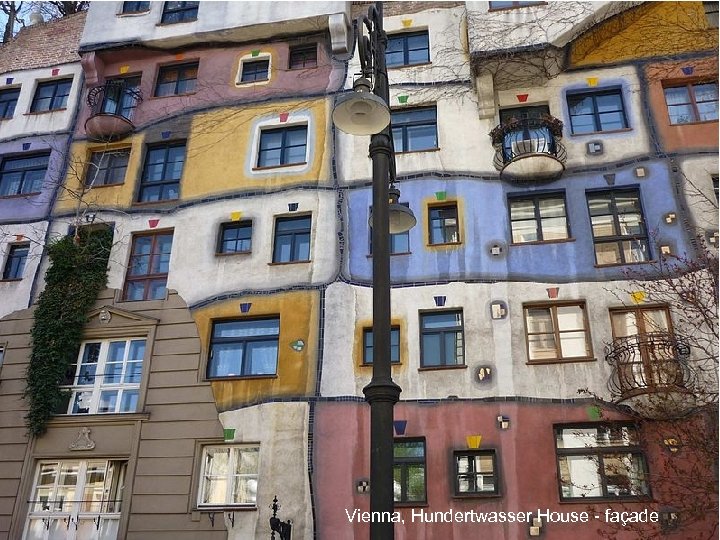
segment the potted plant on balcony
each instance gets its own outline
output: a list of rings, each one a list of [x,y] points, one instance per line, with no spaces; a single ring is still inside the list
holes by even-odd
[[[563,134],[563,129],[564,125],[561,120],[549,114],[543,114],[540,118],[543,125],[548,128],[551,134],[557,138],[561,138]]]

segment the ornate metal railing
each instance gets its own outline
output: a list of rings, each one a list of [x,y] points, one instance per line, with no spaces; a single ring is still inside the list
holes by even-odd
[[[692,388],[696,376],[688,364],[690,347],[675,335],[663,331],[615,339],[606,349],[606,361],[612,365],[613,371],[608,386],[613,396],[621,400],[632,396],[672,390],[687,391]]]
[[[538,154],[551,156],[564,164],[567,158],[567,153],[564,147],[559,141],[562,135],[562,122],[548,115],[541,118],[515,119],[496,126],[490,133],[496,152],[494,159],[494,165],[498,171],[502,171],[506,165],[519,158]]]
[[[88,94],[87,102],[91,109],[91,116],[103,114],[120,116],[131,122],[134,111],[137,106],[143,99],[140,90],[136,87],[127,85],[122,81],[108,81],[104,85],[91,88]]]

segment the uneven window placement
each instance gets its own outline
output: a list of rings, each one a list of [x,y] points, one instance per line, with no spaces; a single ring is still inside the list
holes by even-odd
[[[421,331],[421,367],[450,367],[464,364],[464,335],[462,311],[440,311],[442,312],[421,313],[420,317]]]
[[[588,192],[587,197],[594,243],[595,256],[597,265],[623,264],[641,262],[649,260],[649,250],[647,232],[641,206],[639,189],[613,190],[598,192]]]
[[[79,355],[74,364],[70,365],[64,383],[63,391],[67,398],[59,412],[63,414],[91,414],[136,412],[138,403],[146,340],[141,338],[129,339],[85,342],[82,346]]]
[[[66,107],[68,98],[72,84],[72,79],[61,79],[61,80],[42,82],[38,84],[36,90],[31,107],[31,112],[44,112],[62,109]]]
[[[273,263],[295,262],[310,261],[311,215],[288,218],[277,218],[275,226],[275,232],[273,258]]]
[[[272,167],[284,165],[298,164],[306,162],[307,142],[307,125],[284,128],[261,130],[258,158],[257,163],[257,167]]]
[[[509,199],[510,218],[513,243],[540,242],[567,239],[569,235],[564,194],[550,194],[534,197]]]
[[[628,124],[621,89],[616,88],[589,92],[568,93],[567,97],[572,133],[577,134],[611,131],[627,128]]]
[[[388,42],[385,57],[387,67],[394,67],[428,63],[430,61],[429,54],[429,39],[427,30],[420,32],[395,34],[388,36]]]
[[[372,328],[363,328],[363,364],[372,364],[374,355],[373,336],[373,332]],[[391,348],[390,353],[390,359],[391,363],[400,363],[400,330],[399,326],[392,326],[390,334],[390,344]]]
[[[665,87],[664,92],[671,125],[679,124],[714,121],[718,121],[718,81],[711,82],[700,82],[690,83],[680,86]]]
[[[616,499],[638,498],[649,495],[646,462],[641,450],[637,431],[632,425],[610,424],[589,426],[561,426],[555,428],[556,448],[559,472],[561,500]]]
[[[150,1],[123,1],[122,13],[125,14],[140,13],[144,12],[149,11],[150,7]]]
[[[125,289],[123,297],[124,301],[154,300],[164,299],[166,295],[166,287],[173,236],[173,232],[158,232],[158,233],[138,235],[133,237],[130,260],[125,282]]]
[[[242,62],[240,82],[244,83],[249,82],[264,81],[269,79],[269,59],[260,59],[262,60],[246,61]]]
[[[438,149],[437,124],[437,117],[436,106],[419,108],[395,110],[391,112],[391,124],[394,147],[397,152],[409,152]]]
[[[130,149],[125,150],[121,150],[97,152],[93,152],[88,167],[85,183],[86,186],[98,186],[120,184],[124,182],[130,154]]]
[[[197,15],[199,3],[198,1],[167,1],[164,4],[161,22],[169,24],[194,21],[197,19]]]
[[[592,357],[592,349],[585,306],[585,302],[524,306],[528,355],[529,361],[554,361],[583,359]]]
[[[432,206],[428,209],[429,219],[429,243],[433,245],[459,243],[460,239],[458,224],[458,212],[456,203],[439,206]]]
[[[279,332],[280,328],[280,321],[279,317],[256,319],[242,319],[226,321],[217,321],[213,323],[212,335],[207,374],[209,378],[275,375],[277,370]]]
[[[394,445],[393,473],[394,499],[396,503],[426,502],[426,477],[425,444],[424,440],[395,440]]]
[[[78,540],[89,538],[99,538],[105,540],[115,540],[118,536],[127,469],[127,461],[108,460],[56,461],[39,461],[36,469],[25,529],[24,539],[29,540],[51,539]]]
[[[296,69],[313,68],[317,67],[317,44],[313,43],[314,44],[297,46],[290,49],[289,60],[289,69]]]
[[[20,93],[20,88],[10,88],[12,89],[0,90],[0,119],[7,119],[13,117],[15,109]]]
[[[13,280],[22,279],[23,272],[30,248],[29,244],[14,244],[9,246],[9,249],[2,276],[3,280]]]
[[[0,165],[0,197],[31,194],[40,192],[47,170],[49,161],[50,153],[44,153],[35,155],[3,159]]]
[[[461,496],[466,495],[497,495],[499,492],[497,463],[495,450],[464,450],[454,452],[455,480],[455,495]]]
[[[193,63],[179,64],[161,67],[159,71],[155,91],[155,96],[160,97],[184,94],[194,92],[196,88],[197,75],[199,63],[194,61]]]
[[[250,253],[252,246],[252,222],[248,220],[236,222],[226,223],[221,224],[220,231],[220,236],[217,251],[219,253]]]
[[[201,483],[198,495],[198,506],[255,506],[257,497],[259,462],[259,446],[209,446],[203,448]]]
[[[139,202],[147,202],[179,199],[179,190],[185,159],[185,141],[162,145],[149,147],[146,154],[139,192]]]

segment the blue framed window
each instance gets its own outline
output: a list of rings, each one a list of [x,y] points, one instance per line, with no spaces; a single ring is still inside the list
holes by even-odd
[[[0,197],[31,194],[40,192],[47,171],[50,153],[43,153],[30,156],[7,158],[3,159],[0,165]]]
[[[66,108],[68,98],[72,84],[72,78],[38,83],[31,107],[31,112],[45,112],[62,109]]]
[[[195,21],[197,18],[197,14],[199,5],[199,1],[168,1],[164,3],[161,22],[165,24],[170,24]]]
[[[580,134],[621,130],[629,127],[621,87],[599,90],[567,93],[567,100],[572,134]]]
[[[282,128],[262,130],[260,137],[260,142],[257,167],[273,167],[277,166],[304,163],[306,162],[307,142],[307,125]]]
[[[2,278],[4,280],[17,280],[22,279],[22,275],[29,252],[29,244],[15,244],[9,246],[8,256],[6,260]]]
[[[220,236],[217,251],[219,253],[247,253],[251,252],[252,244],[252,222],[248,220],[221,224]]]
[[[186,147],[184,141],[175,143],[152,147],[148,148],[142,175],[139,196],[139,202],[148,202],[179,199],[179,187],[184,165]]]
[[[240,82],[243,83],[269,80],[269,66],[270,62],[269,59],[260,59],[262,60],[246,61],[242,62],[242,69]]]
[[[207,373],[208,378],[275,375],[277,370],[278,350],[280,323],[280,317],[257,319],[242,319],[226,321],[217,321],[213,323],[211,345]]]
[[[395,34],[388,36],[388,42],[385,57],[387,67],[393,67],[414,65],[427,63],[430,61],[429,52],[429,38],[427,31]]]
[[[310,261],[311,216],[277,218],[275,226],[275,232],[273,258],[273,263],[301,262]]]
[[[409,152],[438,149],[437,116],[436,106],[419,108],[395,110],[391,112],[391,125],[394,147],[396,152]]]
[[[373,355],[373,332],[372,328],[363,328],[363,364],[371,365],[373,362],[374,353]],[[391,349],[390,358],[391,363],[400,363],[400,326],[392,326],[390,334]]]
[[[0,90],[0,119],[8,119],[13,117],[15,109],[20,93],[20,88],[12,88],[10,89]]]
[[[421,342],[421,356],[420,363],[421,367],[450,367],[464,364],[464,331],[462,310],[421,313],[420,318]]]

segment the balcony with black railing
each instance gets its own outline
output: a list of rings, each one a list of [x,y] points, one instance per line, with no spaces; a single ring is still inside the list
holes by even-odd
[[[88,94],[87,102],[91,109],[91,115],[85,123],[86,133],[91,140],[107,142],[118,140],[124,138],[134,130],[133,118],[136,108],[142,101],[142,96],[137,83],[132,79],[124,80],[108,81],[103,85],[91,88]]]
[[[537,182],[550,181],[560,177],[565,169],[567,154],[565,148],[559,141],[562,136],[563,122],[545,113],[542,117],[535,118],[511,119],[495,127],[490,133],[496,152],[493,164],[499,172],[502,179],[523,182]]]
[[[675,334],[664,332],[654,332],[615,339],[606,349],[606,359],[611,365],[613,369],[608,385],[615,402],[622,402],[636,397],[657,394],[691,394],[695,381],[695,374],[688,364],[690,347]]]

